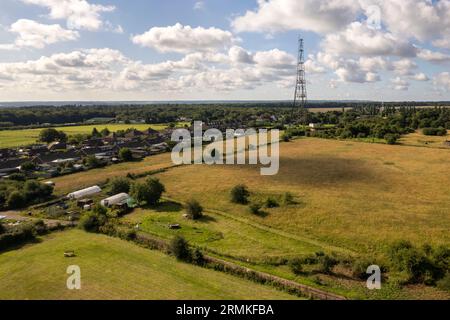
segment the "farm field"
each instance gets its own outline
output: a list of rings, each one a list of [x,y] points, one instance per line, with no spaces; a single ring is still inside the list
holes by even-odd
[[[314,139],[303,139],[281,145],[280,173],[275,176],[260,176],[258,166],[190,166],[178,167],[158,175],[166,186],[169,197],[184,201],[195,197],[207,208],[215,209],[296,235],[313,238],[333,245],[361,252],[381,251],[387,244],[400,239],[409,240],[419,245],[426,242],[437,245],[450,243],[450,206],[448,164],[450,153],[446,150]],[[229,200],[229,190],[238,183],[245,183],[253,193],[254,200],[261,201],[270,196],[279,196],[288,191],[292,193],[299,205],[265,210],[267,214],[263,216],[250,215],[247,207],[231,204]]]
[[[216,166],[198,165],[175,167],[157,175],[166,186],[168,197],[178,201],[185,201],[191,198],[199,200],[204,207],[289,233],[297,236],[314,239],[335,246],[358,252],[370,252],[383,250],[386,245],[398,239],[409,240],[419,245],[426,242],[437,245],[450,243],[450,206],[448,164],[449,154],[448,150],[316,139],[307,138],[280,144],[281,161],[279,174],[275,176],[260,176],[259,166]],[[56,193],[64,194],[78,186],[83,187],[104,181],[107,177],[124,176],[130,172],[143,172],[153,169],[171,166],[170,153],[148,158],[142,162],[117,165],[102,169],[56,178]],[[268,196],[279,197],[287,191],[293,194],[297,204],[273,209],[265,209],[266,215],[254,216],[248,212],[248,207],[229,203],[229,192],[232,187],[244,182],[252,193],[252,201],[264,201]]]
[[[295,277],[287,266],[279,266],[267,264],[271,259],[291,258],[320,251],[377,258],[382,257],[390,244],[397,240],[409,240],[418,246],[428,243],[435,246],[450,244],[450,206],[448,166],[449,151],[444,149],[425,148],[306,138],[280,144],[281,161],[279,175],[262,177],[258,166],[210,166],[204,165],[172,167],[169,153],[148,158],[143,162],[111,166],[100,171],[80,173],[55,179],[57,193],[64,194],[80,183],[85,186],[103,182],[106,177],[124,176],[129,172],[146,172],[141,167],[151,168],[166,167],[170,169],[155,175],[165,184],[167,191],[163,204],[155,209],[138,209],[122,219],[133,226],[139,223],[141,230],[165,239],[170,239],[176,234],[182,235],[194,245],[207,249],[210,253],[242,263],[249,262],[249,267],[313,286],[318,286],[314,277]],[[428,287],[410,287],[402,290],[386,287],[379,293],[367,292],[361,282],[323,276],[321,280],[322,288],[331,289],[335,293],[357,298],[393,298],[397,299],[422,298],[449,298],[439,291]],[[229,194],[232,187],[243,182],[251,189],[251,202],[264,202],[269,196],[279,200],[280,208],[264,209],[263,214],[256,216],[250,213],[248,207],[230,203]],[[195,197],[205,208],[205,218],[195,222],[182,217],[184,211],[180,203]],[[282,195],[288,191],[294,196],[295,204],[285,205],[281,203]],[[168,224],[181,224],[181,230],[169,230]]]
[[[400,144],[414,146],[434,148],[439,148],[450,149],[450,147],[444,145],[444,141],[450,140],[449,131],[447,136],[425,136],[422,132],[418,131],[417,132],[406,135],[402,137],[399,141]]]
[[[90,134],[95,127],[100,131],[105,128],[107,128],[112,132],[134,128],[138,130],[145,130],[149,128],[152,128],[160,131],[165,129],[168,126],[164,124],[153,125],[145,124],[100,124],[96,125],[86,125],[63,127],[55,127],[56,130],[64,131],[67,135]],[[11,130],[6,130],[0,131],[0,148],[4,148],[24,146],[31,144],[36,143],[40,132],[42,128],[37,129]]]
[[[159,300],[174,299],[295,299],[296,297],[267,286],[257,284],[225,274],[178,262],[173,258],[156,251],[151,251],[121,240],[100,235],[90,234],[77,230],[72,230],[47,236],[42,243],[29,245],[20,249],[0,254],[0,299],[62,299],[155,299]],[[69,265],[79,265],[81,270],[81,290],[70,291],[66,287],[66,270]],[[68,250],[75,250],[77,257],[69,259],[63,257],[63,253]]]

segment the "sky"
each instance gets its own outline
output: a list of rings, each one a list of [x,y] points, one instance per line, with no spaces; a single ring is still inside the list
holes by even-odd
[[[375,100],[379,101],[414,100],[450,100],[450,0],[158,0],[0,0],[0,101],[76,101],[239,100],[291,100],[294,94],[299,36],[305,40],[306,69],[308,100]]]

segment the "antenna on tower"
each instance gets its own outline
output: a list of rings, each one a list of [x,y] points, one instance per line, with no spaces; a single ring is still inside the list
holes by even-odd
[[[305,66],[304,42],[303,38],[299,37],[298,59],[297,68],[297,75],[295,91],[294,103],[293,108],[293,112],[297,110],[302,114],[306,111],[307,99],[306,77]]]

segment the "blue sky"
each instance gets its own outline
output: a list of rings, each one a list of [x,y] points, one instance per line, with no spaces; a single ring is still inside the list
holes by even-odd
[[[308,98],[316,100],[331,99],[412,100],[450,100],[450,0],[233,0],[175,0],[167,1],[145,0],[122,1],[116,0],[2,0],[0,6],[0,101],[46,100],[243,100],[292,99],[295,80],[295,65],[298,34],[305,39],[307,59]]]

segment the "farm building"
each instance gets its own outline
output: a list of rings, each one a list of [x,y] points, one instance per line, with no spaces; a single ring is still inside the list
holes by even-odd
[[[102,190],[101,188],[97,186],[95,186],[81,190],[68,194],[68,198],[73,199],[79,199],[93,195],[101,192]]]
[[[127,193],[121,193],[119,194],[118,194],[103,200],[100,202],[102,206],[108,207],[118,205],[123,205],[127,203],[131,198]]]

